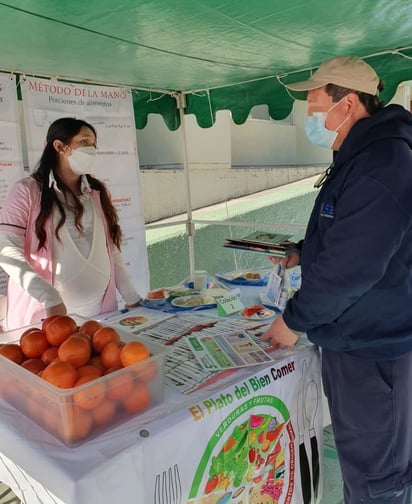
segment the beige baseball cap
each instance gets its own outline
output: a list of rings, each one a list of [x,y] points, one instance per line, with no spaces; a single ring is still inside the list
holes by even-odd
[[[338,56],[325,61],[319,67],[308,80],[287,84],[284,85],[289,89],[301,93],[292,93],[294,98],[305,100],[307,95],[307,91],[319,88],[328,84],[332,84],[362,92],[372,95],[376,95],[379,82],[379,78],[374,69],[360,58],[349,56]]]

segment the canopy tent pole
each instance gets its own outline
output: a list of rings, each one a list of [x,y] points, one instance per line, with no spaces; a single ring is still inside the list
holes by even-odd
[[[195,228],[192,218],[191,186],[190,181],[190,177],[188,157],[187,134],[185,118],[186,98],[183,92],[176,92],[171,95],[176,99],[177,107],[179,111],[181,128],[183,140],[183,162],[185,175],[186,191],[187,220],[186,225],[186,233],[188,238],[189,260],[189,269],[190,277],[192,278],[194,273],[195,267],[194,240]]]

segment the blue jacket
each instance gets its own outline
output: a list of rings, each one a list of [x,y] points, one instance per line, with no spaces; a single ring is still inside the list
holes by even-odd
[[[284,321],[292,329],[306,332],[313,343],[330,350],[349,352],[353,355],[373,359],[392,358],[412,350],[412,114],[397,105],[391,105],[354,124],[335,157],[332,172],[320,191],[311,214],[301,252],[302,287],[288,303],[284,313]]]

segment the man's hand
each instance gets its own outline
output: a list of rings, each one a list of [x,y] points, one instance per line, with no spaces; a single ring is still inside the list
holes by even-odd
[[[279,315],[274,321],[271,325],[268,330],[264,332],[260,338],[260,340],[269,340],[274,348],[280,348],[293,347],[296,343],[298,339],[298,335],[291,331],[285,323],[282,315]]]
[[[275,265],[280,263],[283,267],[287,269],[290,268],[294,267],[300,264],[300,254],[296,252],[292,252],[285,257],[282,257],[284,258],[273,256],[268,256],[268,259]]]

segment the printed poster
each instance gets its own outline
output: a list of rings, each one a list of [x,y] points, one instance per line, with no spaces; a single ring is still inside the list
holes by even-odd
[[[10,74],[0,73],[0,210],[10,188],[15,182],[23,177],[24,168],[21,144],[21,134],[19,122],[17,102],[16,83],[15,76]],[[0,294],[6,294],[7,286],[7,275],[0,269]]]
[[[122,252],[131,277],[142,298],[149,289],[149,278],[140,177],[134,118],[131,93],[130,89],[62,82],[53,79],[27,78],[21,80],[24,118],[30,171],[34,171],[43,149],[47,131],[51,123],[61,117],[69,116],[85,120],[95,127],[97,134],[98,153],[94,175],[108,185],[115,206],[118,212],[123,234]]]
[[[268,365],[265,369],[249,375],[210,396],[200,395],[187,409],[186,413],[180,412],[168,419],[168,428],[164,421],[158,433],[154,424],[148,424],[143,442],[144,477],[145,487],[141,502],[160,504],[164,502],[177,502],[184,504],[298,504],[304,502],[318,502],[322,494],[321,464],[322,460],[322,422],[321,391],[318,356],[312,346],[290,357]]]
[[[107,314],[103,314],[102,318],[97,318],[103,325],[110,325],[117,329],[129,332],[132,334],[136,334],[150,327],[156,326],[161,323],[176,316],[173,314],[153,310],[139,306],[131,309],[124,308],[119,311]]]

